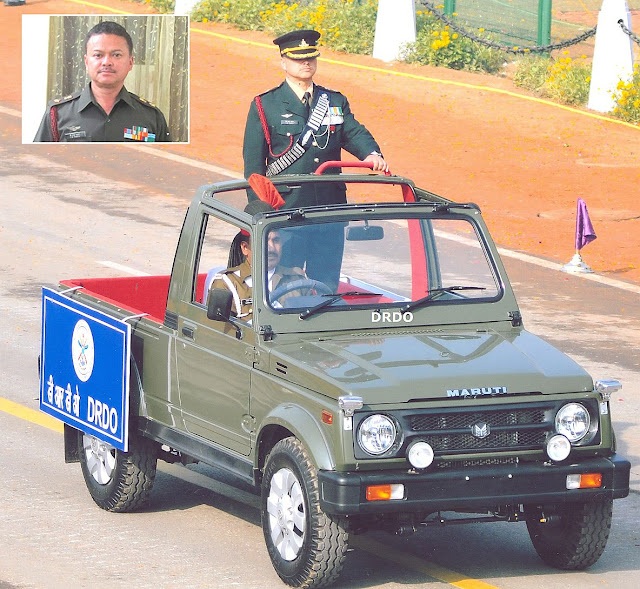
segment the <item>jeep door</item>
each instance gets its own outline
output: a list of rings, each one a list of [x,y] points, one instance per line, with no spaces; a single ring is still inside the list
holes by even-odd
[[[226,268],[231,242],[240,229],[232,223],[203,213],[200,238],[195,253],[194,273],[190,290],[190,297],[180,315],[175,350],[177,375],[181,407],[185,426],[188,432],[245,455],[250,453],[250,439],[249,430],[250,372],[252,368],[254,335],[250,324],[246,323],[239,327],[229,322],[213,321],[207,318],[206,301],[209,288],[216,273]]]

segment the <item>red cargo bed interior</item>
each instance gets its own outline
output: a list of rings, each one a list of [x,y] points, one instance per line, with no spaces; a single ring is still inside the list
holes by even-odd
[[[159,323],[163,323],[165,315],[170,276],[161,276],[127,277],[77,279],[62,281],[63,285],[70,288],[81,286],[87,293],[128,311],[134,316],[145,312],[150,319]]]

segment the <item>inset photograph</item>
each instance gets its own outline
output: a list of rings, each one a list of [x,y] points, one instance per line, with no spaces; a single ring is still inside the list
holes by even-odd
[[[22,15],[22,143],[43,142],[162,142],[185,143],[189,142],[189,19],[184,15]]]

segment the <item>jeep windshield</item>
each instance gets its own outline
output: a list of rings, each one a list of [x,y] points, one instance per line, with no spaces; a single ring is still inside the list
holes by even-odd
[[[395,314],[409,314],[428,306],[436,307],[472,304],[497,300],[502,294],[498,273],[477,226],[469,214],[459,215],[454,212],[398,215],[397,211],[386,214],[383,205],[374,208],[354,207],[351,215],[345,213],[327,220],[311,215],[302,219],[289,218],[288,223],[271,225],[265,233],[263,246],[266,292],[266,302],[277,314],[296,314],[301,320],[310,320],[325,313],[365,309],[372,309],[372,318]],[[409,212],[414,204],[404,207]]]

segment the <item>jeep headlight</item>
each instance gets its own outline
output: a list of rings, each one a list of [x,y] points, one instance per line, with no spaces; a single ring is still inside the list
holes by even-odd
[[[555,423],[556,432],[567,437],[571,443],[575,443],[583,439],[589,432],[591,421],[590,415],[585,406],[579,403],[569,403],[561,408],[556,414]]]
[[[358,442],[361,448],[367,453],[373,455],[381,455],[391,448],[395,441],[396,437],[396,428],[394,422],[388,417],[384,415],[376,414],[368,417],[362,421],[358,430]]]

